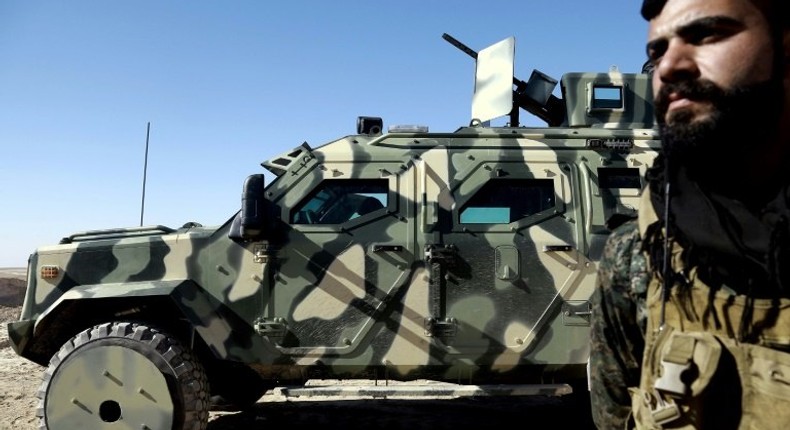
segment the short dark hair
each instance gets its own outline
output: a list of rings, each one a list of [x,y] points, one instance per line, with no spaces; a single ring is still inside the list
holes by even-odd
[[[663,8],[667,0],[644,0],[641,9],[641,14],[645,20],[649,21],[659,14]]]
[[[790,28],[790,9],[788,0],[752,0],[762,9],[772,24],[777,26],[782,29],[786,29]],[[640,11],[642,16],[645,20],[649,21],[656,17],[662,10],[668,0],[644,0]]]

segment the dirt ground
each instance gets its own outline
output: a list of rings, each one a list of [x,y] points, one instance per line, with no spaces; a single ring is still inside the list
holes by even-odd
[[[514,426],[533,429],[554,428],[592,429],[588,402],[575,403],[573,396],[478,397],[449,399],[428,398],[422,399],[384,399],[362,398],[308,400],[283,396],[281,388],[269,391],[250,411],[211,411],[208,430],[295,428],[339,428],[345,430],[364,429],[453,430],[507,427]],[[35,396],[44,367],[30,362],[16,355],[9,345],[6,323],[17,319],[21,310],[23,283],[20,276],[0,279],[0,429],[30,430],[37,429],[36,409],[39,404]]]

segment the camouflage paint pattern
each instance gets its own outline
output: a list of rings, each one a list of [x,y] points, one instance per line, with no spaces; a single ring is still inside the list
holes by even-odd
[[[585,378],[590,348],[590,318],[597,266],[611,230],[606,223],[615,216],[635,216],[641,187],[605,185],[599,174],[607,169],[637,169],[641,181],[659,146],[647,75],[614,73],[568,74],[562,79],[567,121],[560,127],[465,127],[451,133],[396,133],[351,135],[312,149],[307,143],[263,164],[278,177],[266,187],[267,226],[259,236],[246,240],[232,239],[237,213],[221,226],[205,227],[191,222],[177,229],[159,226],[84,232],[67,237],[60,244],[38,248],[30,257],[27,293],[20,321],[9,325],[10,338],[17,353],[44,365],[69,336],[95,324],[118,320],[140,320],[171,331],[202,358],[246,362],[265,378],[278,381],[314,378],[387,378],[403,380],[422,378],[469,383],[571,381]],[[291,224],[295,209],[326,181],[350,179],[384,180],[389,188],[385,207],[341,224]],[[553,207],[507,223],[461,223],[459,212],[490,180],[540,179],[554,185]],[[597,85],[622,85],[624,106],[616,109],[591,108],[588,93]]]

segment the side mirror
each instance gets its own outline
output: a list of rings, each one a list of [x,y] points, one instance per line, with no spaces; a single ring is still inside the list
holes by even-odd
[[[265,196],[265,179],[263,174],[255,174],[249,176],[245,181],[243,188],[242,199],[242,204],[240,216],[240,237],[245,240],[260,238],[263,234],[266,223],[267,208]]]

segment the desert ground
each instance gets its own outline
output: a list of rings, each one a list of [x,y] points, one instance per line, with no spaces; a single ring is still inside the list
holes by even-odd
[[[211,411],[208,430],[295,428],[338,428],[346,430],[365,429],[453,430],[507,427],[515,426],[532,429],[555,428],[594,429],[590,419],[589,404],[583,400],[580,404],[571,396],[471,397],[457,398],[426,397],[412,398],[377,398],[356,396],[326,397],[312,395],[308,398],[289,396],[287,387],[278,387],[266,393],[253,408],[243,411]],[[0,430],[30,430],[39,428],[36,413],[38,402],[35,396],[44,368],[16,355],[9,343],[6,323],[19,318],[24,292],[24,270],[0,268]],[[345,386],[359,384],[359,381],[307,381],[310,386],[330,384]],[[420,382],[431,385],[431,380]]]

